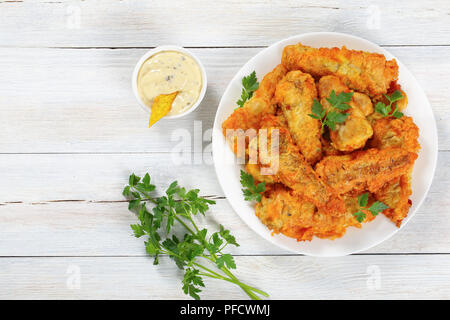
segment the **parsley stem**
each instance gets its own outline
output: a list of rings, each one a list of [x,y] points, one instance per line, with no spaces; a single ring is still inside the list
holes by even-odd
[[[207,271],[211,273],[217,275],[215,276],[224,277],[218,273],[217,273],[210,269],[198,263],[194,262],[193,263],[194,265]]]
[[[234,280],[234,283],[238,285],[246,292],[247,292],[246,288],[247,289],[257,292],[262,295],[268,297],[269,295],[265,292],[247,285],[241,282],[240,281],[228,268],[224,267],[223,267],[219,269],[221,270],[226,274],[233,280]],[[203,257],[211,261],[211,262],[215,263],[216,257],[217,259],[216,255],[212,255],[212,257],[210,257],[203,255]]]
[[[193,262],[193,266],[194,265],[211,273],[211,275],[205,274],[203,275],[206,275],[212,278],[214,278],[224,280],[235,284],[241,287],[243,290],[250,297],[255,300],[261,300],[251,292],[248,292],[252,290],[256,291],[257,289],[248,286],[242,283],[230,272],[232,277],[228,278],[223,276],[204,266],[198,263]],[[215,262],[210,258],[204,255],[204,257],[213,262]],[[224,272],[225,267],[224,267],[220,269]],[[267,293],[266,296],[268,296]]]
[[[255,294],[250,291],[251,290],[244,287],[243,288],[243,284],[240,283],[232,280],[231,279],[219,276],[219,277],[212,275],[204,273],[199,273],[200,275],[207,276],[213,278],[230,282],[237,285],[241,287],[246,294],[253,300],[260,300],[262,299]]]
[[[197,188],[186,193],[185,189],[178,186],[176,181],[172,183],[166,192],[167,196],[153,197],[149,193],[154,190],[156,186],[150,185],[150,177],[147,173],[140,184],[140,178],[132,174],[129,179],[130,183],[123,191],[124,196],[131,197],[129,208],[132,212],[138,210],[141,224],[131,226],[137,238],[147,234],[146,251],[155,258],[154,264],[158,264],[158,256],[164,254],[175,260],[178,267],[185,270],[185,277],[182,283],[184,292],[199,300],[198,292],[203,284],[198,276],[204,276],[229,282],[238,286],[252,299],[261,301],[262,296],[268,297],[267,293],[242,283],[227,267],[229,263],[235,269],[234,260],[227,261],[227,266],[224,265],[225,257],[220,262],[218,257],[223,249],[230,243],[238,246],[233,237],[221,226],[221,230],[213,235],[220,235],[224,240],[213,238],[214,244],[210,243],[212,235],[206,240],[207,229],[200,230],[193,218],[198,212],[204,214],[209,204],[215,201],[205,200],[206,197],[199,197]],[[173,234],[173,239],[169,238],[170,230],[175,221],[179,222],[187,232],[181,243]],[[167,239],[161,243],[160,235],[157,231],[160,227],[165,216],[167,220]],[[201,264],[198,258],[204,258],[217,267],[216,272]],[[154,203],[153,216],[145,207],[146,203]],[[187,250],[193,250],[192,254]],[[179,199],[175,198],[178,194]]]
[[[194,231],[185,224],[180,218],[175,215],[176,216],[174,216],[176,220],[182,224],[188,231],[194,235],[195,235]]]

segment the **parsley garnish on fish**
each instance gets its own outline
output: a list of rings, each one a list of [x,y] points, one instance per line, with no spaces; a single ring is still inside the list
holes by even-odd
[[[254,179],[252,175],[242,170],[241,169],[240,175],[240,179],[241,185],[245,188],[243,189],[242,189],[244,196],[245,200],[250,201],[255,201],[260,202],[262,197],[261,193],[265,191],[265,184],[264,182],[258,183],[260,184],[255,185]]]
[[[138,214],[139,223],[131,225],[132,230],[137,238],[146,237],[145,246],[147,253],[154,258],[154,265],[159,264],[159,255],[168,255],[184,273],[182,284],[183,291],[195,299],[200,299],[201,288],[205,286],[202,278],[207,277],[226,281],[237,285],[252,299],[259,300],[261,296],[268,297],[268,293],[242,283],[229,269],[236,269],[235,260],[231,254],[222,252],[227,245],[239,246],[234,236],[220,224],[219,230],[210,234],[206,228],[201,229],[193,219],[199,214],[204,215],[209,208],[215,201],[199,196],[199,189],[187,190],[182,187],[175,181],[169,186],[164,195],[156,197],[151,194],[156,188],[152,183],[148,172],[142,179],[134,174],[129,176],[129,184],[123,189],[123,194],[129,201],[128,209]]]
[[[358,211],[354,213],[353,214],[358,222],[362,223],[365,219],[366,215],[363,211],[363,210],[367,210],[373,215],[371,216],[375,216],[377,215],[384,210],[390,208],[382,202],[378,201],[374,202],[370,207],[367,207],[368,201],[369,193],[365,193],[358,196],[358,205],[359,211]]]
[[[402,117],[403,113],[398,110],[398,104],[396,103],[394,111],[393,111],[391,115],[392,107],[393,103],[394,103],[400,100],[404,97],[403,96],[401,92],[402,91],[396,90],[391,96],[384,94],[384,97],[389,101],[389,105],[386,105],[382,102],[378,102],[375,106],[375,111],[381,114],[385,117],[392,116],[398,119]]]
[[[259,86],[259,82],[257,81],[256,72],[254,71],[249,75],[247,76],[242,78],[242,83],[243,89],[242,87],[241,98],[236,103],[240,106],[238,107],[243,107],[246,101],[247,101],[253,96],[253,92],[257,90]]]
[[[331,107],[330,111],[327,112],[320,102],[315,98],[312,108],[312,114],[309,114],[309,116],[320,121],[321,123],[321,133],[323,133],[325,127],[327,127],[334,131],[336,124],[345,122],[349,114],[340,112],[341,111],[345,111],[352,107],[347,103],[351,101],[353,94],[353,92],[346,93],[342,91],[338,96],[333,89],[331,93],[326,100],[330,103]]]

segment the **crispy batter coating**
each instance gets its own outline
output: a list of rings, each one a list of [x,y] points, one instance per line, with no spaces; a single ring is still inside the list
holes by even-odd
[[[247,129],[259,129],[260,125],[261,117],[267,114],[275,114],[276,106],[273,101],[276,85],[281,78],[286,74],[287,70],[282,64],[280,64],[264,77],[260,84],[258,89],[254,93],[252,98],[244,104],[243,108],[238,108],[223,122],[222,127],[223,133],[227,138],[229,144],[234,153],[238,154],[238,136],[243,135]],[[233,130],[234,134],[227,136],[227,130]],[[248,138],[244,141],[248,144]],[[239,132],[235,130],[243,130]]]
[[[402,220],[407,216],[412,203],[409,198],[412,193],[411,189],[410,174],[406,174],[387,183],[378,191],[375,194],[375,198],[380,201],[389,206],[389,209],[384,210],[383,213],[386,216],[398,227],[400,227]]]
[[[267,100],[274,104],[273,100],[277,84],[286,74],[287,70],[284,65],[280,64],[275,67],[272,71],[265,75],[258,88],[254,93],[254,96],[257,97],[263,98]]]
[[[343,206],[343,202],[332,194],[328,187],[320,180],[311,166],[307,162],[295,144],[288,129],[281,125],[281,120],[274,116],[266,115],[263,120],[263,129],[268,129],[268,143],[270,144],[273,134],[278,134],[278,143],[276,146],[270,145],[271,155],[274,156],[273,148],[278,147],[278,158],[264,159],[264,163],[272,163],[276,161],[278,169],[275,174],[283,184],[290,188],[296,193],[300,195],[320,208],[326,207],[331,211],[342,212]]]
[[[267,175],[262,174],[261,169],[261,165],[259,164],[255,164],[247,163],[245,166],[246,171],[252,175],[257,182],[264,182],[267,184],[272,184],[277,183],[279,182],[279,178],[275,175],[273,174],[269,175],[265,174]]]
[[[398,119],[392,118],[385,118],[377,120],[373,125],[374,136],[369,143],[369,147],[381,149],[391,147],[401,147],[411,152],[416,153],[420,150],[420,146],[418,142],[419,130],[416,124],[414,123],[412,117],[404,116]]]
[[[392,118],[385,118],[378,120],[374,123],[374,137],[370,142],[370,146],[382,149],[392,147],[399,147],[414,153],[418,153],[420,146],[418,142],[419,133],[419,129],[414,123],[411,117],[404,116],[398,119]],[[400,226],[403,219],[407,216],[412,203],[409,198],[412,193],[411,188],[411,169],[408,173],[400,177],[389,182],[378,191],[375,194],[376,199],[388,205],[390,208],[382,212],[398,226]]]
[[[280,105],[284,115],[288,123],[289,129],[296,144],[305,158],[311,165],[321,159],[320,122],[308,115],[312,113],[312,107],[314,100],[317,96],[317,92],[314,80],[310,75],[299,71],[290,71],[278,84],[275,93],[275,99]]]
[[[276,112],[266,99],[258,97],[253,97],[248,101],[247,101],[243,107],[235,110],[222,124],[223,133],[227,140],[231,148],[238,156],[242,156],[241,152],[237,152],[240,148],[245,149],[248,142],[248,137],[245,137],[245,134],[248,129],[253,129],[257,130],[260,126],[260,122],[263,115]],[[245,145],[239,146],[240,140]],[[239,138],[242,137],[242,140]]]
[[[338,194],[344,194],[348,192],[361,192],[368,190],[373,193],[379,190],[384,184],[409,172],[418,155],[401,148],[388,148],[382,150],[374,149],[370,149],[363,151],[357,151],[347,155],[326,157],[316,165],[316,172],[322,180]]]
[[[315,237],[333,239],[343,236],[349,226],[362,227],[353,214],[360,210],[357,197],[369,191],[368,207],[377,200],[390,207],[382,212],[398,226],[407,215],[411,205],[411,172],[420,147],[418,140],[419,132],[411,117],[404,116],[399,119],[391,117],[382,118],[381,114],[374,112],[374,104],[381,101],[387,104],[387,99],[383,94],[391,94],[402,87],[396,83],[398,68],[395,60],[387,61],[383,55],[339,48],[324,48],[316,49],[299,44],[285,47],[281,63],[265,76],[251,99],[241,108],[236,109],[222,125],[224,136],[228,129],[237,130],[227,138],[234,152],[246,159],[245,169],[254,177],[256,183],[265,182],[266,186],[261,202],[256,204],[255,215],[274,233],[280,233],[300,241],[311,240]],[[336,93],[353,92],[347,119],[334,130],[327,130],[321,135],[319,121],[310,117],[314,100],[317,96],[327,112],[333,109],[327,99],[333,89]],[[398,102],[399,109],[403,110],[407,104],[406,94],[402,91],[404,98]],[[366,214],[365,223],[376,218],[366,209],[361,209]],[[238,150],[236,140],[244,141]],[[267,133],[267,141],[259,133]]]
[[[310,240],[315,236],[322,238],[328,238],[332,239],[344,236],[347,226],[354,226],[359,227],[360,225],[352,215],[353,210],[357,209],[357,200],[355,197],[346,199],[347,206],[344,215],[334,215],[329,212],[320,210],[311,202],[281,185],[277,185],[269,191],[265,193],[260,203],[255,206],[255,214],[265,225],[275,233],[281,233],[289,237],[295,238],[299,241]]]
[[[374,112],[374,107],[372,102],[370,98],[366,95],[358,92],[354,92],[350,105],[359,109],[363,114],[366,117],[370,115]]]
[[[391,82],[396,80],[398,76],[398,66],[395,60],[387,61],[385,57],[381,54],[352,50],[348,50],[345,46],[341,48],[313,48],[299,44],[287,46],[283,49],[282,59],[282,63],[289,70],[299,70],[311,74],[314,78],[319,78],[326,75],[335,75],[341,78],[346,85],[352,89],[370,96],[375,97],[387,92]]]
[[[337,123],[335,129],[330,131],[330,137],[333,147],[341,151],[352,151],[362,148],[373,134],[372,127],[366,119],[364,113],[369,113],[371,108],[373,113],[372,102],[369,97],[361,93],[355,95],[354,92],[352,99],[348,104],[352,107],[346,111],[348,114],[347,118],[344,123]],[[318,85],[320,98],[320,102],[328,112],[333,109],[327,99],[333,90],[338,95],[342,92],[352,92],[337,76],[325,76],[320,79]]]

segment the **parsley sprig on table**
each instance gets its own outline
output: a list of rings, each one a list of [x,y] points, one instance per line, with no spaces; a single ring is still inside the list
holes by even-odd
[[[242,83],[243,89],[242,87],[241,98],[236,103],[240,106],[238,107],[243,107],[246,101],[247,101],[253,96],[253,92],[257,90],[259,86],[259,82],[257,81],[256,72],[254,71],[249,75],[247,76],[242,78]]]
[[[338,96],[333,89],[331,93],[326,100],[330,103],[331,107],[330,111],[327,112],[320,102],[316,98],[313,103],[312,110],[313,114],[309,114],[309,116],[320,121],[321,123],[321,133],[323,133],[325,127],[327,127],[334,131],[337,123],[343,123],[347,119],[348,115],[347,113],[343,113],[340,111],[347,111],[351,106],[347,104],[352,100],[353,92],[345,93],[347,92],[341,92]]]
[[[261,296],[268,297],[267,293],[247,285],[238,280],[230,270],[237,268],[232,255],[223,252],[227,245],[239,246],[234,236],[220,224],[219,230],[210,234],[206,228],[200,229],[193,218],[199,214],[204,215],[209,208],[215,201],[200,197],[198,189],[188,190],[178,185],[177,181],[173,182],[168,188],[163,196],[157,197],[151,196],[156,187],[152,183],[148,172],[142,179],[134,174],[129,176],[129,184],[123,189],[123,195],[129,199],[129,210],[138,213],[139,224],[130,225],[137,238],[146,236],[145,247],[147,253],[154,258],[154,265],[159,264],[159,255],[168,255],[184,273],[182,284],[183,291],[195,299],[200,299],[199,294],[204,286],[203,277],[208,277],[227,281],[237,285],[252,299],[259,300]],[[185,232],[180,233],[180,229]]]
[[[403,113],[398,110],[398,105],[396,102],[402,99],[403,97],[401,91],[397,90],[390,96],[384,94],[384,97],[389,101],[389,105],[386,105],[382,102],[378,102],[375,106],[375,111],[381,114],[385,117],[392,116],[398,119],[402,117]],[[394,103],[395,103],[395,108],[391,115],[392,107]]]
[[[367,207],[368,201],[369,193],[365,193],[359,196],[358,197],[358,205],[359,211],[358,211],[354,213],[353,214],[358,222],[362,223],[365,219],[366,215],[363,211],[363,210],[367,210],[374,216],[378,215],[378,214],[384,210],[390,208],[382,202],[378,201],[374,202],[370,207]]]
[[[252,175],[242,170],[241,169],[240,175],[240,179],[241,185],[246,189],[242,189],[244,196],[245,200],[250,201],[255,201],[260,202],[262,197],[261,193],[265,191],[265,184],[266,183],[262,182],[256,185],[254,179]]]

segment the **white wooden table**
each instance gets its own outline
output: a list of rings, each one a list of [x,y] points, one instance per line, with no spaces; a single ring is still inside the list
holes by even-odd
[[[383,1],[366,3],[359,1],[268,1],[261,0],[235,1],[0,1],[0,298],[30,299],[125,298],[185,298],[180,286],[180,273],[167,257],[161,258],[161,267],[155,267],[145,253],[142,239],[133,238],[129,225],[137,220],[127,209],[121,193],[130,173],[150,172],[156,184],[164,187],[174,179],[187,186],[200,188],[202,194],[218,198],[206,222],[213,226],[219,222],[230,228],[242,245],[232,252],[237,256],[238,274],[244,281],[268,291],[274,299],[332,298],[450,298],[450,89],[450,5],[449,1]],[[194,135],[194,120],[201,121],[203,132],[211,127],[219,100],[227,84],[238,69],[252,56],[271,43],[292,35],[311,31],[336,31],[357,35],[384,46],[406,64],[424,88],[434,111],[439,132],[439,159],[436,177],[426,201],[409,224],[391,239],[366,252],[342,258],[314,258],[290,254],[263,240],[246,226],[233,211],[224,197],[211,164],[173,165],[170,159],[173,148],[178,142],[172,136],[174,129],[184,129]],[[147,116],[136,103],[130,87],[131,73],[138,58],[148,49],[163,44],[174,44],[188,47],[203,61],[208,73],[209,85],[206,97],[199,109],[183,119],[162,122],[151,129],[147,128]],[[246,297],[237,287],[218,281],[209,281],[202,297],[238,299]],[[209,157],[207,148],[203,155]]]

